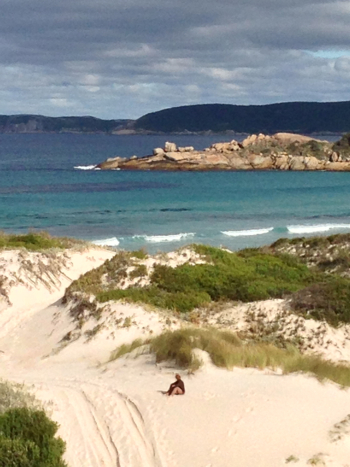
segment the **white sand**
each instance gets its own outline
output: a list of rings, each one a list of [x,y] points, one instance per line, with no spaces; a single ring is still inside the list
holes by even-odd
[[[321,384],[313,378],[302,375],[282,376],[273,372],[236,369],[232,372],[216,368],[209,362],[194,376],[183,375],[187,395],[168,398],[160,393],[174,380],[174,368],[156,365],[152,356],[144,355],[136,359],[129,356],[106,365],[96,365],[107,360],[112,349],[139,336],[145,337],[166,327],[179,325],[177,320],[145,310],[137,306],[117,304],[110,307],[111,318],[103,317],[103,331],[88,341],[84,335],[58,353],[53,352],[60,347],[59,342],[66,333],[75,329],[66,307],[59,302],[68,284],[82,273],[111,257],[111,252],[96,248],[85,252],[70,254],[61,269],[57,266],[51,285],[45,284],[22,267],[24,259],[38,265],[40,255],[32,254],[20,260],[17,252],[0,252],[1,274],[12,278],[13,283],[8,285],[11,306],[2,300],[0,318],[0,377],[32,385],[39,398],[47,402],[53,418],[61,424],[59,435],[67,441],[66,459],[70,467],[181,467],[276,467],[288,464],[297,466],[320,465],[345,467],[350,465],[350,423],[345,420],[350,411],[350,392],[332,383]],[[277,301],[251,306],[250,311],[263,308],[269,316],[278,313],[281,303]],[[217,320],[227,321],[231,328],[242,326],[242,319],[233,326],[233,309],[223,311]],[[125,317],[136,323],[124,328]],[[347,345],[347,338],[344,333],[340,339]],[[246,317],[245,311],[241,308],[241,317]],[[341,358],[346,359],[348,354],[344,351]]]

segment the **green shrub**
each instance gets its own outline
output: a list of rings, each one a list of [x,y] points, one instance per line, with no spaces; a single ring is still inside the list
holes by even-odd
[[[16,248],[24,248],[28,250],[35,251],[46,250],[52,248],[57,248],[61,249],[70,248],[75,245],[84,243],[81,241],[67,238],[51,237],[48,233],[44,232],[38,233],[30,233],[22,235],[9,235],[1,233],[0,236],[0,249],[3,248],[13,249]]]
[[[225,251],[217,248],[200,245],[193,245],[195,251],[206,258],[207,263],[194,265],[185,264],[175,268],[159,264],[155,264],[153,272],[150,278],[151,285],[143,288],[137,287],[132,287],[122,290],[112,286],[107,287],[101,286],[101,279],[98,279],[100,286],[95,288],[97,300],[102,301],[125,299],[132,302],[147,303],[157,307],[170,309],[182,312],[187,312],[213,301],[229,300],[245,302],[270,298],[279,298],[305,287],[313,280],[314,276],[309,270],[306,265],[301,263],[297,258],[281,254],[274,255],[265,253],[258,249],[244,250],[238,254]],[[92,291],[91,286],[84,285],[84,281],[93,278],[91,274],[81,278],[73,287],[82,287],[84,291]],[[108,263],[115,264],[115,258]],[[93,274],[101,274],[102,270]],[[105,272],[106,265],[102,268]]]
[[[142,259],[146,259],[148,255],[146,251],[144,249],[141,249],[133,251],[130,253],[131,257],[136,258],[142,260]]]
[[[292,309],[305,315],[320,320],[324,320],[331,324],[336,326],[341,322],[350,322],[350,280],[337,276],[330,276],[325,281],[313,284],[293,294],[291,300],[291,305]]]
[[[0,467],[38,467],[40,464],[40,451],[38,447],[34,442],[30,441],[26,441],[22,439],[11,439],[0,436]]]
[[[58,428],[58,425],[47,417],[44,411],[34,410],[26,408],[15,408],[7,411],[0,416],[0,433],[2,437],[12,440],[21,440],[26,447],[37,457],[35,467],[64,467],[66,465],[61,458],[65,450],[65,442],[60,438],[54,438]],[[38,447],[39,453],[31,448],[29,448],[33,443]]]
[[[129,273],[129,275],[130,279],[134,279],[146,276],[147,274],[147,269],[146,265],[142,264],[138,265]]]
[[[178,292],[168,292],[151,286],[151,287],[138,288],[118,289],[110,291],[98,293],[96,297],[98,301],[103,302],[111,300],[119,300],[123,299],[129,302],[143,303],[152,305],[161,308],[169,309],[182,312],[187,312],[197,307],[204,305],[210,301],[210,296],[205,293],[194,293],[189,294]]]

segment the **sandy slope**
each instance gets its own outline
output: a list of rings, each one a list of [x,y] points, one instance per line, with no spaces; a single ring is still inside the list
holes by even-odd
[[[237,369],[231,372],[214,368],[209,361],[195,376],[183,375],[187,391],[185,396],[169,398],[160,394],[173,380],[174,368],[156,365],[152,357],[146,354],[135,359],[130,356],[108,364],[96,365],[107,360],[111,350],[121,343],[131,340],[138,335],[147,336],[151,331],[158,332],[165,326],[166,317],[147,311],[137,306],[113,305],[111,309],[114,316],[131,317],[135,324],[127,328],[115,326],[111,320],[107,329],[90,341],[81,337],[58,353],[54,352],[63,336],[74,327],[67,310],[60,301],[66,286],[81,273],[98,265],[113,253],[94,248],[90,251],[71,253],[56,271],[51,284],[33,280],[34,276],[22,269],[17,252],[1,253],[0,258],[2,273],[17,279],[9,287],[9,299],[12,305],[4,305],[0,315],[0,376],[33,385],[39,397],[45,401],[53,416],[61,425],[59,434],[67,441],[66,459],[70,467],[171,467],[175,466],[198,467],[275,467],[287,464],[301,466],[314,465],[343,466],[350,465],[350,423],[346,418],[350,411],[350,391],[340,389],[333,383],[321,384],[312,378],[300,375],[282,376],[276,373]],[[233,311],[226,310],[217,316],[217,320],[232,322]],[[275,302],[260,305],[265,309],[279,311]],[[26,260],[36,263],[38,258],[32,253]],[[174,319],[171,325],[178,326]]]

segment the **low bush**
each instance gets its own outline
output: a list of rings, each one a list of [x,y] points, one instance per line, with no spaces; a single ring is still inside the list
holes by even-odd
[[[314,318],[318,320],[324,320],[335,326],[342,322],[350,323],[350,283],[349,279],[337,276],[330,276],[325,281],[313,284],[293,294],[290,302],[292,309],[303,314],[307,317]]]
[[[20,248],[24,248],[31,251],[35,251],[46,250],[52,248],[57,248],[61,249],[70,248],[74,245],[84,243],[77,240],[67,238],[51,237],[48,233],[44,232],[38,233],[30,233],[22,235],[10,235],[2,233],[0,235],[0,249],[5,248],[9,249]]]
[[[5,458],[14,455],[16,447],[18,449],[21,456],[27,456],[27,463],[18,463],[13,465],[20,467],[25,465],[39,467],[66,467],[65,463],[61,458],[65,450],[65,442],[60,438],[54,438],[58,428],[57,424],[48,418],[44,411],[34,410],[26,408],[15,408],[7,411],[0,416],[0,431],[2,442],[1,449]],[[12,440],[12,444],[5,440]],[[21,444],[15,443],[17,440]],[[5,464],[9,467],[11,464]]]
[[[193,245],[195,252],[206,258],[207,263],[194,265],[186,264],[174,268],[164,265],[156,264],[150,279],[152,284],[147,287],[132,287],[122,290],[117,288],[97,291],[97,300],[102,301],[125,299],[134,302],[147,303],[157,307],[170,309],[181,312],[187,312],[213,301],[229,300],[246,302],[271,298],[279,298],[298,290],[311,283],[314,277],[306,265],[302,264],[297,258],[281,254],[277,255],[267,254],[258,249],[244,250],[238,254],[202,245]]]
[[[102,303],[111,300],[124,300],[129,302],[149,304],[159,308],[168,309],[176,311],[187,312],[193,309],[204,305],[210,301],[210,296],[205,293],[199,293],[193,292],[189,294],[182,292],[174,292],[170,293],[153,286],[154,287],[134,287],[123,290],[124,289],[119,289],[98,293],[95,298]]]
[[[31,441],[26,441],[22,439],[11,439],[0,436],[0,467],[38,467],[40,464],[40,451],[37,445]]]

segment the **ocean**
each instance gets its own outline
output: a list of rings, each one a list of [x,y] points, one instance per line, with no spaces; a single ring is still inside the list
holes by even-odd
[[[21,233],[44,230],[54,235],[75,237],[129,250],[145,248],[150,252],[168,251],[189,243],[203,243],[235,250],[269,244],[282,237],[321,235],[350,231],[350,173],[304,172],[135,172],[94,170],[95,165],[109,157],[151,154],[154,147],[162,147],[166,141],[173,141],[179,145],[192,145],[197,149],[203,149],[214,142],[231,140],[232,136],[136,136],[60,134],[0,134],[0,230],[9,233]]]

